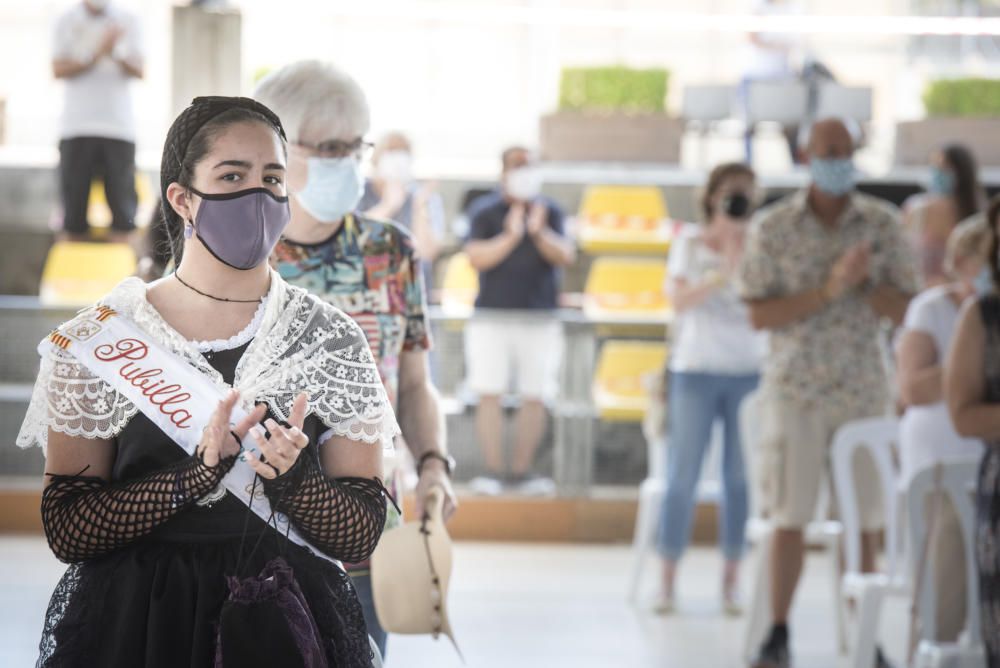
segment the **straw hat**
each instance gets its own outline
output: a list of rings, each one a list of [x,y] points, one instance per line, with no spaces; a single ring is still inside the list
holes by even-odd
[[[444,525],[442,516],[444,493],[441,488],[433,488],[428,495],[424,515],[420,521],[406,523],[384,533],[371,559],[371,576],[375,608],[381,626],[389,633],[406,634],[431,634],[436,638],[441,634],[446,635],[458,650],[448,616],[447,601],[452,568],[452,544]]]

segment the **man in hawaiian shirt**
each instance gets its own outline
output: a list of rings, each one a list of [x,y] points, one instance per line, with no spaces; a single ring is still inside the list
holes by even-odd
[[[785,668],[789,664],[787,617],[804,558],[803,528],[814,516],[819,488],[827,475],[829,449],[835,430],[850,421],[886,413],[890,403],[889,383],[880,352],[880,327],[885,319],[898,326],[916,286],[914,266],[899,226],[897,211],[889,204],[854,191],[853,140],[845,125],[835,119],[814,124],[807,148],[812,184],[759,213],[751,225],[741,273],[741,292],[749,307],[753,326],[770,331],[770,350],[763,371],[763,426],[758,465],[764,507],[776,527],[773,540],[771,599],[774,625],[754,664],[755,668]],[[874,570],[876,538],[882,522],[877,478],[869,456],[855,462],[855,476],[864,532],[862,566],[867,571]]]

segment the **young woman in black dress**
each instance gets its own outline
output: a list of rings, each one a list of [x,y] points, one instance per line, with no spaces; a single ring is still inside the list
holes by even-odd
[[[358,562],[370,556],[380,535],[386,512],[381,478],[383,449],[398,430],[362,332],[345,314],[284,283],[266,260],[287,219],[285,137],[278,118],[265,107],[245,98],[199,98],[174,121],[164,149],[161,179],[164,213],[178,257],[175,273],[149,285],[128,278],[102,301],[187,365],[211,380],[225,397],[202,433],[196,453],[189,456],[139,409],[71,355],[59,350],[44,354],[39,380],[17,443],[46,447],[46,480],[41,509],[47,538],[57,557],[71,564],[52,597],[41,644],[40,666],[215,666],[220,612],[228,593],[226,577],[254,575],[281,552],[290,564],[314,619],[327,666],[371,666],[372,658],[362,613],[350,581],[333,558]],[[221,484],[247,438],[252,439],[262,456],[243,455],[260,478],[259,489],[314,549],[287,542]],[[248,655],[266,657],[277,629],[247,629]],[[229,413],[239,403],[250,416],[231,426]],[[304,665],[296,657],[280,665]],[[263,535],[258,550],[249,549]]]

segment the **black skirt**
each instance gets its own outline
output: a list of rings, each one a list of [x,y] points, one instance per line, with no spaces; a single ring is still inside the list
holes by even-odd
[[[176,668],[188,666],[206,668],[214,665],[219,614],[228,592],[224,576],[236,573],[240,543],[239,539],[214,542],[190,542],[144,541],[101,558],[70,567],[55,590],[48,612],[38,665],[48,667],[119,667]],[[293,545],[284,551],[314,615],[330,666],[371,667],[371,655],[361,607],[349,578],[341,569]],[[240,570],[255,574],[279,551],[270,536],[265,536],[264,544]],[[246,634],[260,644],[260,656],[268,656],[268,629],[256,629]],[[281,666],[294,665],[294,656]]]

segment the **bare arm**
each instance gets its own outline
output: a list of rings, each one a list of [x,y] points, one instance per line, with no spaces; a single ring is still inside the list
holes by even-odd
[[[812,289],[790,296],[748,301],[749,313],[752,326],[759,330],[774,330],[781,329],[797,322],[811,317],[825,308],[828,302],[822,289]]]
[[[556,232],[547,226],[530,236],[536,247],[547,262],[557,267],[564,267],[572,264],[576,258],[576,248],[571,240]]]
[[[900,398],[908,406],[930,405],[943,400],[943,371],[933,339],[927,333],[917,330],[906,330],[902,335],[897,348],[897,373]]]
[[[704,281],[694,283],[682,278],[674,278],[669,280],[666,292],[670,299],[675,312],[682,313],[703,303],[719,290],[724,283],[724,277],[717,273],[707,277]]]
[[[70,59],[57,59],[53,60],[52,65],[53,76],[57,79],[70,79],[80,75],[91,69],[98,60],[95,58],[85,62],[80,62]]]
[[[859,244],[843,253],[831,269],[823,286],[788,296],[749,301],[750,319],[754,328],[767,330],[780,329],[811,316],[823,310],[828,304],[841,298],[849,291],[862,283],[868,275],[869,250],[865,244]]]
[[[1000,406],[984,402],[986,384],[984,371],[985,333],[977,302],[970,301],[963,308],[956,334],[952,342],[945,367],[945,395],[955,429],[961,436],[989,440],[1000,438]]]
[[[361,478],[377,478],[381,480],[384,474],[382,448],[378,445],[363,443],[340,436],[332,436],[322,444],[320,452],[323,471],[328,478],[342,478],[346,477]]]
[[[425,453],[436,453],[443,456],[447,455],[445,422],[440,406],[439,396],[429,377],[427,351],[405,351],[400,358],[399,420],[405,442],[415,461],[419,462]],[[421,515],[428,493],[435,487],[441,487],[445,495],[444,515],[446,519],[456,511],[457,503],[445,462],[431,456],[423,462],[416,491],[417,515]]]
[[[404,351],[400,358],[398,416],[402,434],[414,458],[417,459],[426,452],[446,453],[444,423],[438,394],[431,382],[428,371],[428,353],[423,350]]]
[[[110,481],[114,457],[114,447],[111,441],[106,439],[91,439],[75,436],[71,436],[49,429],[46,453],[45,475],[44,486],[51,484],[51,475],[77,475],[86,469],[86,475],[97,477],[106,482]]]
[[[144,76],[144,70],[142,64],[133,62],[127,59],[115,59],[126,75],[133,78],[142,79]]]
[[[116,43],[123,33],[122,29],[118,26],[107,29],[95,53],[85,63],[65,58],[57,58],[53,60],[53,73],[56,79],[71,78],[76,77],[94,67],[101,58],[112,55]]]
[[[500,234],[489,239],[473,240],[468,241],[465,246],[465,251],[473,268],[480,272],[488,271],[503,262],[520,243],[522,237],[506,230]]]
[[[414,196],[412,229],[414,244],[418,257],[427,262],[433,262],[440,253],[440,244],[435,231],[435,221],[431,219],[441,215],[440,203],[433,191],[429,190],[430,186],[424,186]],[[435,197],[435,207],[432,214],[431,197]]]
[[[880,285],[872,290],[866,298],[867,303],[879,316],[889,319],[896,326],[902,324],[907,308],[912,296],[888,285]]]

